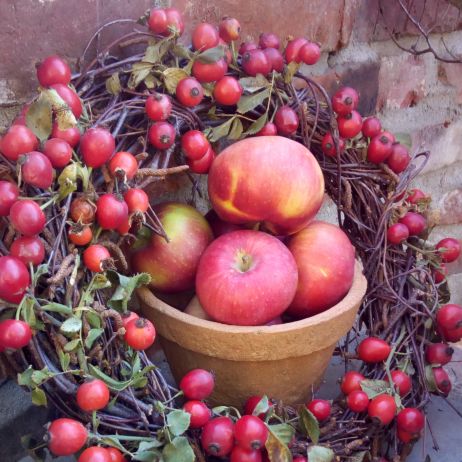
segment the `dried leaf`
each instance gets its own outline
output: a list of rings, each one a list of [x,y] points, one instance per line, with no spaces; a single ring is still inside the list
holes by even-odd
[[[388,382],[383,380],[373,380],[365,379],[360,382],[361,389],[368,395],[369,399],[372,399],[377,396],[386,392],[390,391],[390,386]]]
[[[177,86],[180,81],[185,78],[189,76],[189,75],[184,69],[180,68],[168,68],[163,71],[163,75],[164,83],[166,88],[169,93],[174,94]]]
[[[145,86],[149,89],[153,89],[157,87],[158,86],[160,82],[159,81],[153,74],[149,74],[146,78],[145,76],[144,82]]]
[[[319,439],[320,433],[319,423],[315,416],[304,406],[302,406],[299,413],[300,420],[299,420],[302,431],[308,436],[309,436],[313,443],[317,444]]]
[[[370,461],[370,458],[371,456],[369,451],[362,451],[352,455],[349,459],[350,462],[366,462]]]
[[[50,102],[42,92],[39,97],[30,106],[26,114],[26,125],[37,137],[41,142],[47,139],[51,133],[52,127],[52,107]]]
[[[120,73],[116,72],[110,76],[106,81],[106,89],[109,93],[113,95],[117,95],[121,92],[122,88],[120,83],[119,74]]]
[[[42,93],[46,99],[50,102],[55,113],[56,120],[59,130],[65,130],[76,126],[77,121],[74,115],[69,107],[54,89],[47,89],[42,91]]]
[[[160,63],[163,57],[169,50],[172,46],[173,42],[170,39],[166,38],[154,43],[150,44],[147,48],[144,56],[141,62],[149,63],[153,64]]]
[[[250,125],[244,133],[244,135],[252,135],[257,133],[263,128],[267,121],[268,114],[266,112]]]
[[[239,83],[240,83],[244,91],[249,93],[253,93],[266,87],[270,87],[270,82],[261,74],[257,74],[257,77],[246,77],[239,79]]]
[[[205,50],[196,57],[197,61],[198,61],[205,64],[211,64],[216,62],[223,58],[225,54],[225,50],[223,46],[219,44],[219,46]]]
[[[307,451],[308,459],[311,462],[332,462],[335,456],[333,451],[329,448],[323,446],[319,446],[310,446]]]
[[[269,433],[268,438],[266,442],[265,447],[267,451],[270,462],[292,462],[292,457],[291,452],[288,447],[286,443],[282,440],[279,432],[275,431],[275,427],[282,425],[293,428],[286,424],[282,424],[278,425],[273,425],[269,426]],[[293,432],[291,438],[294,434]]]
[[[235,118],[232,124],[231,129],[227,137],[231,140],[238,140],[241,136],[243,132],[243,126],[241,121],[239,118]]]
[[[129,89],[135,89],[150,73],[153,67],[151,63],[139,62],[132,65],[132,71],[127,85]]]
[[[299,63],[292,61],[286,67],[285,66],[283,71],[284,81],[287,84],[291,83],[295,74],[296,74],[300,67],[300,63]]]
[[[264,102],[270,95],[270,90],[271,89],[267,88],[257,93],[250,95],[241,96],[239,101],[237,107],[239,113],[244,114],[252,110]]]
[[[180,44],[175,44],[172,50],[172,53],[176,56],[180,57],[181,58],[191,59],[192,55],[191,51],[187,48],[184,46]]]

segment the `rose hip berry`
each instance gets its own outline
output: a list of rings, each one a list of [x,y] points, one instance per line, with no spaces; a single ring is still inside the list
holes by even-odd
[[[148,22],[148,26],[151,31],[156,34],[162,35],[166,33],[168,29],[167,20],[167,16],[165,10],[166,9],[156,8],[151,10],[149,15]]]
[[[185,106],[189,107],[193,107],[199,104],[202,100],[204,96],[203,89],[201,85],[194,77],[188,77],[181,80],[178,84],[176,90],[176,96],[179,102]]]
[[[84,163],[88,166],[94,168],[100,167],[107,162],[115,151],[115,140],[111,133],[106,129],[99,127],[95,128],[91,128],[83,134],[80,144],[80,150]]]
[[[409,236],[417,236],[421,234],[426,228],[426,220],[421,214],[414,212],[407,212],[403,217],[399,219],[399,223],[406,225],[409,231]]]
[[[69,85],[71,78],[71,71],[69,66],[63,59],[56,55],[52,55],[44,59],[37,67],[37,78],[41,87],[50,87],[51,85],[58,84]]]
[[[86,249],[83,253],[83,260],[84,264],[89,270],[94,272],[99,273],[104,271],[104,263],[111,258],[109,251],[103,246],[98,244],[93,244]]]
[[[124,195],[124,199],[128,207],[129,213],[140,212],[144,213],[148,210],[149,206],[149,198],[147,194],[143,190],[135,188],[131,188]]]
[[[392,370],[391,373],[391,377],[395,388],[398,392],[401,397],[407,395],[411,390],[412,386],[412,382],[408,374],[401,370]]]
[[[190,171],[197,174],[204,174],[208,173],[215,157],[216,156],[214,151],[210,146],[205,155],[201,158],[197,160],[188,159],[187,161]]]
[[[227,43],[238,40],[240,35],[240,24],[237,19],[230,17],[224,17],[221,21],[219,25],[219,37]]]
[[[369,404],[368,409],[368,414],[370,418],[378,422],[382,425],[388,425],[393,419],[396,413],[397,408],[395,400],[393,397],[387,394],[382,394],[372,399]]]
[[[78,459],[78,462],[111,462],[111,457],[105,448],[97,446],[93,446],[88,448],[83,451]]]
[[[232,450],[230,456],[230,462],[262,462],[262,452],[259,450],[249,450],[242,448],[236,445]]]
[[[295,111],[291,108],[286,105],[281,107],[277,110],[274,118],[274,122],[277,128],[278,133],[282,135],[289,136],[294,134],[297,130],[299,124],[299,120],[298,116]]]
[[[207,151],[210,147],[210,143],[202,132],[198,130],[188,130],[181,138],[181,146],[184,153],[187,158],[193,160],[197,160],[203,158]]]
[[[284,63],[284,58],[280,51],[278,49],[274,48],[265,48],[263,51],[264,53],[271,65],[271,70],[273,70],[279,73],[283,71]]]
[[[53,181],[53,168],[51,163],[47,156],[37,151],[33,151],[20,157],[19,161],[21,165],[21,170],[22,178],[26,184],[33,186],[37,188],[46,189],[52,185]]]
[[[240,46],[239,51],[239,55],[243,56],[247,51],[249,51],[254,50],[258,48],[258,46],[255,42],[251,41],[246,41],[248,42],[243,42]]]
[[[409,230],[405,224],[399,223],[395,223],[388,228],[387,233],[387,241],[392,244],[397,245],[401,244],[404,241],[409,237]]]
[[[58,124],[54,122],[52,129],[51,138],[57,138],[62,139],[68,143],[72,148],[76,147],[80,140],[80,130],[76,127],[72,127],[64,130],[60,130]]]
[[[162,33],[161,35],[167,36],[171,35],[173,31],[180,36],[184,33],[184,24],[183,19],[181,13],[177,9],[173,8],[166,8],[165,11],[167,19],[167,30]]]
[[[270,48],[279,49],[280,47],[280,42],[279,38],[276,34],[272,33],[261,33],[259,37],[259,45],[261,49],[265,49]]]
[[[392,144],[392,149],[390,154],[386,160],[387,163],[394,173],[398,174],[404,171],[408,166],[411,160],[408,149],[404,146],[398,143]]]
[[[424,428],[425,424],[425,418],[422,412],[415,408],[405,408],[398,413],[396,422],[398,428],[409,433],[414,434],[418,434]]]
[[[63,139],[57,138],[51,138],[45,142],[43,152],[50,161],[54,168],[63,168],[71,162],[72,156],[72,148],[68,142]]]
[[[203,369],[194,369],[184,375],[180,382],[179,387],[182,390],[185,397],[190,400],[203,400],[210,396],[213,391],[215,383],[213,375],[209,372]]]
[[[212,415],[211,411],[206,404],[201,401],[195,400],[190,400],[185,403],[183,407],[184,411],[190,414],[190,424],[189,428],[195,429],[197,428],[201,428],[211,419]]]
[[[69,229],[68,236],[69,240],[76,246],[84,246],[90,243],[93,237],[93,233],[91,227],[87,226],[76,225],[77,229],[72,229],[74,228]]]
[[[301,63],[301,58],[299,54],[301,48],[309,42],[304,37],[299,37],[289,41],[286,47],[285,52],[285,58],[287,63],[294,62]]]
[[[148,138],[150,143],[157,149],[161,150],[165,150],[169,148],[174,144],[176,132],[174,126],[167,122],[163,121],[161,122],[157,122],[152,125],[151,126],[148,131]]]
[[[218,81],[223,78],[228,68],[227,62],[223,58],[217,61],[212,63],[203,63],[198,60],[194,62],[192,69],[192,75],[201,83],[209,83],[213,82]]]
[[[300,48],[298,55],[302,62],[308,65],[312,65],[316,64],[319,60],[321,56],[321,50],[319,45],[313,42],[308,42]]]
[[[125,341],[132,349],[137,350],[144,350],[150,347],[154,343],[156,336],[156,331],[153,324],[148,320],[144,318],[139,318],[131,321],[125,327],[126,331],[124,337]]]
[[[123,455],[121,451],[120,452],[117,448],[111,447],[105,448],[111,459],[111,462],[127,462],[126,458]]]
[[[359,96],[356,90],[350,87],[342,87],[333,95],[331,101],[333,110],[339,115],[346,115],[350,113],[358,107],[359,100]]]
[[[380,120],[376,117],[369,117],[363,120],[362,132],[365,137],[372,138],[376,136],[380,135],[382,128]]]
[[[418,204],[422,199],[426,199],[426,195],[419,189],[416,188],[409,190],[406,200],[408,202],[411,204]]]
[[[360,373],[356,371],[347,371],[343,377],[341,383],[341,390],[345,395],[349,395],[352,392],[356,390],[362,390],[360,384],[362,380],[365,380],[365,377]]]
[[[48,441],[48,447],[53,454],[57,456],[65,456],[74,454],[84,446],[87,440],[88,434],[83,424],[75,420],[66,418],[60,418],[52,422],[48,429],[47,435]]]
[[[247,51],[242,55],[242,67],[244,71],[247,75],[255,77],[257,74],[261,74],[266,75],[271,72],[272,64],[268,59],[264,51],[259,49]]]
[[[332,157],[336,157],[337,153],[335,146],[334,140],[331,133],[326,133],[323,138],[321,146],[324,154],[327,156]],[[339,138],[338,143],[338,147],[340,155],[344,151],[345,147],[345,142],[343,139]]]
[[[392,151],[392,143],[388,137],[382,134],[376,136],[371,139],[367,151],[367,157],[368,161],[375,164],[379,164],[385,161],[390,155]]]
[[[250,396],[246,401],[244,407],[244,414],[247,415],[253,415],[255,409],[262,399],[262,396]],[[264,419],[265,415],[264,411],[263,413],[258,414],[259,419]]]
[[[116,229],[125,221],[128,216],[128,206],[124,200],[112,194],[104,194],[98,199],[97,204],[96,216],[98,224],[100,225],[102,229]]]
[[[11,206],[9,217],[11,222],[16,231],[26,236],[33,236],[39,234],[44,228],[46,221],[45,215],[38,204],[32,200],[28,199],[24,199],[16,202]]]
[[[361,132],[362,122],[362,117],[358,112],[353,110],[351,113],[344,115],[340,115],[337,120],[338,124],[339,135],[343,138],[348,139],[353,138]]]
[[[138,170],[138,163],[135,157],[131,153],[122,151],[116,153],[109,163],[109,170],[112,176],[116,177],[120,175],[128,180],[133,179],[136,174]]]
[[[269,433],[267,426],[262,420],[255,416],[251,415],[243,415],[236,423],[234,428],[235,440],[236,445],[248,450],[257,450],[264,447]]]
[[[362,340],[357,349],[358,355],[361,360],[368,363],[377,363],[386,360],[389,355],[391,351],[391,346],[385,341],[379,338],[375,337],[369,337],[363,340]]]
[[[9,216],[10,210],[14,203],[18,200],[19,194],[19,190],[16,184],[9,181],[0,180],[0,217],[5,216]]]
[[[348,408],[354,412],[359,413],[364,412],[368,409],[369,401],[369,397],[364,391],[360,390],[355,390],[347,395],[346,402]]]
[[[234,443],[234,425],[232,421],[229,417],[217,417],[207,422],[203,428],[201,438],[201,443],[202,447],[207,454],[218,457],[224,457],[230,453]]]
[[[10,251],[11,256],[17,257],[19,259],[26,265],[32,264],[36,266],[43,262],[45,255],[45,249],[43,241],[39,237],[35,236],[23,236],[16,239],[13,242],[11,246]]]
[[[151,95],[146,99],[145,108],[146,113],[148,117],[152,120],[157,122],[166,120],[170,117],[172,109],[172,105],[170,97],[168,95],[156,93]]]
[[[316,418],[320,422],[327,419],[330,415],[331,411],[331,405],[329,401],[321,399],[315,399],[306,404],[307,408]]]
[[[257,136],[276,136],[277,134],[277,128],[275,124],[271,122],[269,122],[264,125],[262,129],[255,134]]]
[[[140,318],[138,317],[140,316],[136,313],[131,311],[127,311],[123,313],[122,312],[121,316],[124,328],[125,327],[126,327],[130,321]]]
[[[106,384],[101,379],[93,379],[84,383],[78,387],[76,395],[77,404],[84,412],[90,412],[102,409],[107,406],[110,398],[110,393]]]
[[[212,25],[208,23],[200,23],[194,30],[192,34],[192,44],[195,50],[203,51],[218,46],[219,36],[217,29]]]
[[[444,263],[440,263],[438,268],[433,268],[432,271],[433,277],[435,281],[435,283],[439,284],[445,280],[448,274],[448,270],[445,264]]]
[[[51,89],[55,90],[64,102],[69,108],[77,120],[79,119],[83,111],[82,103],[79,97],[76,92],[67,85],[62,84],[58,83],[50,86]]]
[[[95,216],[96,210],[96,206],[84,197],[80,197],[73,200],[70,207],[70,213],[71,217],[74,222],[79,222],[83,224],[89,224],[93,223]]]
[[[454,304],[446,304],[437,311],[436,318],[438,330],[440,333],[447,341],[456,342],[462,338],[462,307],[458,305]]]
[[[450,362],[452,358],[453,352],[454,354],[454,349],[445,343],[435,343],[429,344],[426,348],[425,353],[425,357],[428,363],[436,365],[444,365]]]
[[[243,92],[243,88],[237,79],[231,76],[225,76],[216,83],[213,91],[213,95],[218,104],[229,106],[236,105],[238,102]]]
[[[24,125],[12,125],[1,140],[0,150],[6,158],[12,161],[17,161],[20,155],[33,151],[38,148],[38,140],[32,131]]]
[[[435,384],[438,392],[444,396],[448,396],[452,388],[452,384],[446,371],[441,367],[437,367],[432,369]]]
[[[441,256],[442,261],[448,263],[456,261],[459,258],[461,250],[460,242],[456,239],[452,238],[446,238],[441,240],[436,244],[436,248]]]
[[[12,319],[8,319],[0,322],[0,344],[4,348],[13,349],[15,350],[20,349],[28,345],[32,337],[32,332],[30,326],[25,322],[20,320]]]

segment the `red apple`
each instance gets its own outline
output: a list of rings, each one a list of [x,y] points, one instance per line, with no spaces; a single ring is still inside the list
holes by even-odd
[[[295,293],[298,279],[297,269],[294,259],[286,247],[276,238],[263,232],[250,230],[240,230],[222,235],[207,248],[200,260],[196,278],[196,293],[205,312],[215,321],[236,325],[262,325],[281,315],[289,305]]]
[[[355,250],[346,234],[338,226],[320,221],[315,221],[289,239],[288,247],[294,257],[298,267],[299,277],[297,292],[287,312],[291,316],[298,318],[303,318],[311,316],[326,310],[334,305],[344,297],[352,285],[355,265]]]
[[[152,279],[151,284],[153,288],[163,292],[173,293],[193,288],[196,272],[200,257],[213,238],[211,228],[203,216],[194,208],[185,204],[171,202],[158,205],[154,209],[162,224],[169,239],[169,243],[160,235],[154,233],[148,246],[138,251],[133,255],[132,262],[135,271],[149,273]]]
[[[307,225],[315,215],[321,206],[324,192],[324,179],[318,163],[308,149],[299,143],[284,137],[274,136],[250,137],[237,142],[228,147],[215,159],[209,172],[208,183],[209,195],[213,206],[219,217],[228,222],[236,224],[263,222],[263,226],[274,234],[283,235],[295,233]]]
[[[223,221],[216,213],[212,208],[205,216],[212,230],[215,237],[216,238],[224,234],[234,231],[239,230],[244,228],[240,225],[233,224]]]

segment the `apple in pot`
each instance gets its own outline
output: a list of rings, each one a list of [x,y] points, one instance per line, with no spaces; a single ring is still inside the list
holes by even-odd
[[[289,315],[299,319],[311,316],[326,310],[336,304],[347,294],[353,282],[355,262],[355,250],[348,237],[339,227],[329,223],[318,221],[314,221],[296,234],[291,236],[287,244],[297,264],[299,276],[297,291],[294,298],[287,311]]]
[[[294,258],[285,245],[276,238],[263,232],[250,230],[240,230],[225,234],[216,239],[205,251],[200,260],[196,277],[196,290],[197,296],[205,312],[215,321],[234,325],[262,325],[281,315],[291,303],[297,287],[298,273]]]
[[[200,257],[213,238],[211,229],[205,218],[194,208],[185,204],[170,202],[157,205],[154,209],[169,239],[168,243],[161,235],[153,234],[149,244],[132,255],[132,264],[135,271],[148,273],[151,277],[151,287],[163,292],[172,293],[190,289],[194,287],[195,277]]]
[[[319,164],[307,148],[298,142],[279,136],[262,136],[248,138],[237,142],[224,149],[214,161],[208,175],[208,193],[214,209],[220,218],[227,222],[241,224],[261,222],[263,228],[276,235],[293,234],[307,225],[313,218],[321,206],[324,193],[324,180]]]

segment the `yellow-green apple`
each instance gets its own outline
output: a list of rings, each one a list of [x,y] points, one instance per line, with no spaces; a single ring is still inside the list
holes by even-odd
[[[303,318],[311,316],[326,310],[334,305],[344,297],[352,285],[355,265],[355,250],[348,237],[339,227],[329,223],[318,221],[314,221],[296,234],[291,236],[287,244],[297,264],[299,277],[297,290],[294,298],[287,311],[288,314],[296,318]]]
[[[214,161],[209,172],[208,181],[209,196],[216,213],[225,221],[236,224],[261,222],[264,228],[277,235],[293,234],[307,225],[319,210],[323,199],[324,189],[324,180],[319,164],[307,148],[298,142],[280,136],[262,136],[244,139],[233,144],[221,152]]]
[[[197,269],[200,257],[213,238],[212,230],[205,218],[194,208],[185,204],[171,202],[157,205],[154,209],[168,237],[168,243],[161,235],[153,234],[149,245],[135,253],[132,258],[132,265],[136,271],[149,273],[152,279],[151,286],[155,289],[168,293],[177,292],[193,288]]]
[[[266,233],[250,230],[239,230],[219,236],[205,251],[200,260],[196,278],[196,293],[205,312],[215,321],[236,325],[262,325],[274,319],[286,310],[293,298],[297,287],[298,275],[295,260],[285,245],[276,238]]]

